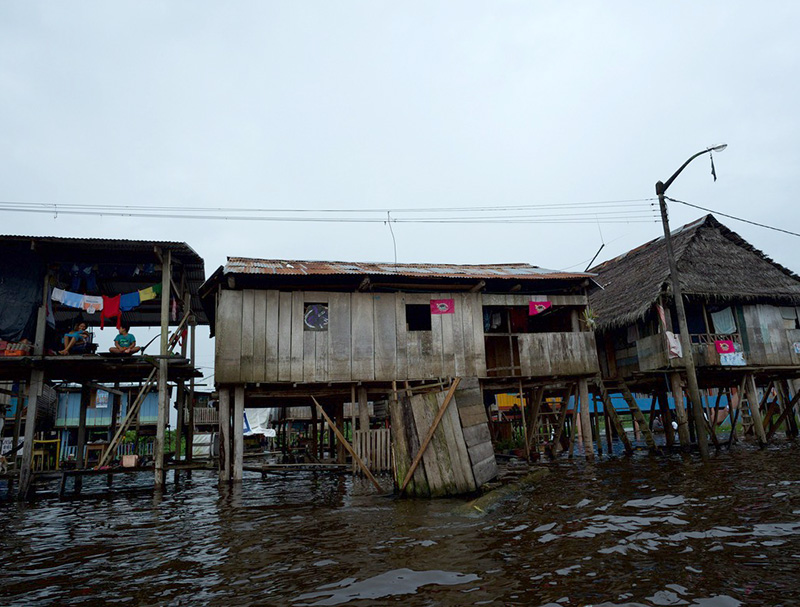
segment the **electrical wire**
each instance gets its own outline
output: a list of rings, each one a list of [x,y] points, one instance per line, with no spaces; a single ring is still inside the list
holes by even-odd
[[[795,232],[746,219],[704,207],[684,201],[664,196],[667,200],[712,213],[728,218],[760,227],[800,237],[800,233]]]

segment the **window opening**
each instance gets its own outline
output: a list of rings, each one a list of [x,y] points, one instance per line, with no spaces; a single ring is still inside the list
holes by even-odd
[[[408,331],[432,331],[430,304],[406,304],[406,322]]]

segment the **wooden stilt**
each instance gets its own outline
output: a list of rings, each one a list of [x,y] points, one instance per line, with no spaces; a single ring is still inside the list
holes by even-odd
[[[783,410],[775,424],[771,427],[769,432],[766,436],[766,440],[769,441],[784,421],[789,419],[795,405],[800,399],[800,391],[791,399],[788,399],[788,395],[784,395],[782,387],[779,386],[778,391],[780,399],[783,405]],[[786,424],[787,437],[792,437],[791,430],[788,420]]]
[[[755,379],[753,373],[747,373],[745,381],[745,389],[750,407],[750,414],[753,421],[753,425],[757,440],[762,447],[766,445],[767,441],[760,409]]]
[[[528,439],[528,431],[526,419],[526,412],[525,407],[524,392],[521,379],[520,379],[518,390],[520,402],[520,408],[521,416],[520,414],[523,430],[523,435],[526,460],[530,462],[530,447]]]
[[[351,387],[351,439],[355,444],[356,428],[356,386],[354,383]],[[357,464],[354,458],[352,461],[352,472],[355,474],[357,471]]]
[[[335,424],[340,428],[344,428],[344,403],[340,400],[336,405]],[[340,464],[344,464],[346,459],[346,451],[343,444],[337,438],[336,443],[336,462]]]
[[[316,407],[313,403],[310,405],[311,425],[311,454],[315,459],[319,459],[320,444],[318,416]]]
[[[219,397],[218,401],[219,407],[219,482],[229,482],[231,478],[231,468],[230,461],[231,453],[230,430],[230,390],[226,387],[220,387],[218,391]]]
[[[597,383],[603,403],[604,410],[608,416],[616,431],[618,436],[622,442],[626,453],[630,456],[634,451],[633,447],[627,435],[624,427],[620,419],[618,414],[614,408],[609,394],[604,385],[601,378],[597,378]],[[611,446],[608,451],[611,453]]]
[[[607,410],[607,407],[602,397],[602,392],[601,394],[601,403],[603,407],[603,414],[605,427],[606,443],[608,453],[611,455],[613,454],[613,433],[612,426],[609,414]],[[602,390],[602,386],[598,386],[598,390]]]
[[[181,449],[183,438],[183,428],[184,424],[186,400],[185,383],[181,380],[177,384],[176,409],[177,407],[176,424],[174,435],[175,443],[174,460],[177,464],[181,459]],[[176,484],[179,480],[180,470],[176,467],[173,479]]]
[[[570,398],[575,390],[575,386],[571,385],[566,391],[562,403],[553,440],[550,446],[550,454],[551,458],[555,458],[560,449],[560,442],[562,433],[565,425]]]
[[[245,396],[244,391],[244,385],[239,384],[234,389],[234,404],[232,430],[233,456],[232,459],[232,480],[239,483],[243,477],[243,437],[244,405]]]
[[[116,447],[112,444],[112,440],[116,433],[121,406],[121,394],[119,391],[119,381],[114,384],[115,392],[111,393],[112,405],[111,418],[111,422],[108,433],[109,449],[112,450],[116,450]],[[110,487],[113,485],[113,474],[107,474],[107,486]],[[112,462],[116,454],[112,452],[110,455]]]
[[[637,423],[640,431],[644,434],[646,443],[650,450],[656,450],[656,445],[653,435],[647,422],[628,386],[624,382],[620,382],[621,389],[623,397],[628,405],[635,423]]]
[[[530,419],[531,419],[529,437],[529,453],[531,448],[535,449],[538,455],[539,418],[540,416],[541,407],[544,395],[544,387],[537,388],[531,408]]]
[[[596,440],[598,456],[603,456],[603,450],[602,441],[600,437],[600,433],[599,410],[597,406],[597,399],[595,395],[591,395],[592,402],[594,406],[594,410],[593,423],[595,440]]]
[[[580,399],[580,426],[582,430],[582,436],[585,454],[586,459],[594,459],[594,449],[591,424],[589,398],[588,383],[588,379],[581,379],[577,381]]]
[[[191,377],[189,383],[188,406],[188,416],[186,442],[186,462],[191,463],[193,459],[193,444],[195,427],[194,426],[195,384],[195,378]],[[192,317],[190,323],[189,337],[190,347],[190,360],[192,368],[195,368],[196,362],[195,334],[196,330],[196,319]],[[190,467],[186,472],[187,478],[191,479],[192,475],[192,471]]]
[[[359,430],[364,433],[364,439],[361,444],[362,446],[361,456],[364,461],[369,462],[371,455],[369,451],[369,442],[367,439],[370,426],[370,420],[368,398],[366,387],[358,387]]]
[[[158,410],[156,434],[154,453],[154,481],[156,490],[162,490],[165,484],[165,453],[166,429],[169,413],[168,372],[169,336],[169,316],[172,270],[171,266],[172,258],[171,250],[167,249],[162,256],[161,327],[161,342],[160,353],[161,357],[158,362]]]
[[[28,497],[32,480],[33,448],[33,444],[35,437],[37,406],[38,399],[43,390],[44,378],[43,371],[33,370],[31,374],[31,378],[28,388],[27,410],[26,415],[25,430],[22,459],[19,477],[18,496],[22,501]],[[21,406],[21,400],[18,395],[18,406]]]
[[[79,470],[86,468],[86,429],[87,412],[90,402],[90,388],[86,385],[82,385],[81,390],[81,396],[79,412],[79,419],[76,450],[76,468]],[[74,480],[74,490],[76,494],[80,494],[82,487],[82,475],[77,475]]]
[[[665,437],[665,443],[668,448],[672,448],[674,444],[674,430],[672,424],[672,418],[666,392],[661,391],[657,395],[657,399],[660,411]]]
[[[673,371],[670,376],[671,389],[675,405],[679,440],[681,446],[684,450],[688,450],[691,444],[690,439],[688,415],[684,403],[684,394],[679,373]]]

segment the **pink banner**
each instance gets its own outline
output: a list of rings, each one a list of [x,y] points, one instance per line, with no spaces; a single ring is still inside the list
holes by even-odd
[[[714,342],[716,350],[719,354],[729,354],[735,352],[734,343],[730,340],[718,340]]]
[[[454,314],[454,299],[440,299],[438,300],[431,300],[430,302],[431,314]]]
[[[551,302],[547,301],[529,301],[529,315],[531,316],[536,315],[548,309],[552,306]]]

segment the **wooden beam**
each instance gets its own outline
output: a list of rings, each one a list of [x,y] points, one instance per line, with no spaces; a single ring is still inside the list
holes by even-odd
[[[353,448],[346,440],[344,436],[339,429],[326,413],[315,397],[311,396],[318,410],[327,422],[336,435],[337,439],[342,442],[346,449],[351,455],[358,465],[373,484],[377,490],[379,492],[383,493],[383,489],[372,474],[369,469],[359,457]]]
[[[461,380],[459,377],[455,378],[448,391],[427,434],[425,439],[421,445],[419,450],[412,463],[400,488],[400,495],[404,492],[421,460],[446,410],[450,403]]]
[[[218,391],[219,423],[219,482],[227,482],[231,480],[230,461],[231,454],[230,433],[230,390],[226,387],[220,387]]]

